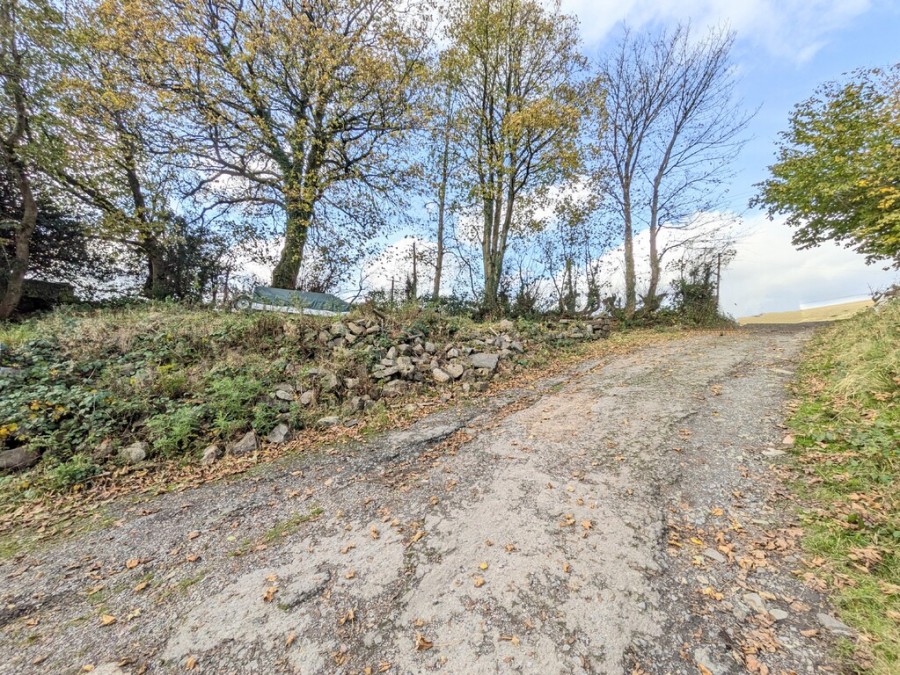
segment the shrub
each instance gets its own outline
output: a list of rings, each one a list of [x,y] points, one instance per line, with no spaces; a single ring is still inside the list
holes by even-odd
[[[50,481],[52,489],[59,491],[66,490],[78,484],[84,483],[101,472],[100,467],[93,463],[90,457],[82,454],[75,454],[68,460],[52,468],[49,472]]]
[[[154,450],[164,456],[170,457],[190,450],[203,421],[205,410],[202,405],[180,406],[172,406],[166,412],[155,415],[147,420],[146,425]]]

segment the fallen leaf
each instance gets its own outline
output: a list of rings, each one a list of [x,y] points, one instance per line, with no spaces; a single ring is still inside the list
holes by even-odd
[[[291,632],[287,637],[285,645],[286,647],[290,647],[295,640],[296,636],[294,632]]]
[[[353,570],[349,570],[345,575],[346,580],[347,579],[351,579],[355,578],[356,574],[357,573]]]
[[[190,541],[200,536],[201,532],[196,530],[188,533],[187,537]]]
[[[136,567],[140,564],[140,560],[138,559],[134,559],[134,558],[126,561],[125,565],[127,569],[132,569]]]
[[[519,646],[520,642],[519,638],[514,635],[500,635],[499,638],[502,641],[507,641],[515,646]]]
[[[188,554],[186,557],[187,562],[195,562],[199,560],[201,555],[197,554]]]
[[[480,562],[479,568],[484,571],[486,571],[489,567],[488,563],[486,562],[482,562],[481,564]]]
[[[265,595],[264,593],[263,600],[266,602],[273,602],[274,597],[278,590],[276,586],[271,586],[266,589]]]
[[[86,664],[82,666],[82,671],[85,672],[90,672],[94,670],[95,666],[91,664]]]
[[[569,563],[568,562],[564,562],[562,567],[563,571],[563,572],[567,574],[571,572],[571,567]]]
[[[197,657],[193,655],[190,655],[187,660],[185,664],[185,670],[193,670],[196,668],[198,661]]]
[[[102,626],[106,626],[111,625],[117,622],[116,617],[108,614],[103,614],[100,618],[100,622]]]
[[[485,580],[484,578],[480,576],[476,576],[474,580],[474,584],[476,588],[480,588],[481,587],[485,584]]]
[[[806,630],[801,630],[800,633],[803,636],[808,638],[815,637],[820,632],[816,629],[810,629]]]
[[[415,543],[425,536],[426,532],[423,530],[419,530],[410,538],[410,544]]]
[[[391,664],[392,663],[384,661],[386,662],[381,662],[379,665],[379,672],[382,673],[386,672],[391,668]]]
[[[370,529],[370,534],[372,539],[379,539],[380,535],[380,533],[378,529],[373,525]]]
[[[149,581],[142,581],[135,586],[133,590],[136,594],[144,590],[149,585]]]
[[[339,625],[344,625],[347,623],[352,623],[355,619],[355,614],[354,609],[350,608],[338,621]]]
[[[581,524],[584,530],[588,530],[592,529],[592,522],[589,520],[582,520]]]
[[[782,444],[786,446],[793,446],[795,443],[795,436],[789,434],[783,437]]]
[[[126,620],[130,621],[136,618],[141,615],[141,611],[139,608],[135,608],[126,616]]]
[[[710,597],[718,601],[723,600],[724,596],[722,593],[717,591],[713,588],[708,586],[701,590],[701,593],[706,596]]]
[[[713,675],[711,671],[702,664],[697,664],[698,669],[701,674],[702,675]]]
[[[39,618],[32,617],[27,619],[24,622],[26,626],[34,626],[38,625],[39,621]]]
[[[415,647],[417,651],[422,651],[431,649],[433,646],[433,642],[424,637],[422,634],[417,632],[415,640]]]
[[[563,520],[559,524],[560,527],[566,527],[574,525],[576,521],[573,514],[565,514]]]
[[[350,550],[355,549],[355,544],[350,543],[344,546],[340,551],[341,554],[347,554]]]

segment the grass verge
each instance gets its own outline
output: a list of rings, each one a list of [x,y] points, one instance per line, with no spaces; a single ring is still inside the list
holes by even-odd
[[[831,591],[842,619],[860,632],[861,637],[844,655],[854,670],[889,675],[900,670],[900,503],[897,493],[900,464],[900,302],[895,302],[867,311],[823,331],[809,346],[799,372],[793,413],[789,423],[795,435],[794,466],[797,488],[810,507],[803,513],[809,582]]]

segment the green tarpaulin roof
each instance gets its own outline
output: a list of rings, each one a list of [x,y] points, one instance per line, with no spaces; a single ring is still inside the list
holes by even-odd
[[[351,309],[351,305],[333,294],[295,291],[270,287],[258,286],[254,290],[254,300],[264,304],[297,307],[335,312],[347,312]]]

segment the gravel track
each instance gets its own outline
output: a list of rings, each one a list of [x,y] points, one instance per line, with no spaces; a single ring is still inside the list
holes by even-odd
[[[75,673],[90,665],[95,673],[356,673],[644,673],[837,672],[830,647],[849,630],[831,618],[825,599],[802,581],[803,560],[796,546],[800,534],[772,465],[780,462],[785,388],[810,326],[748,328],[722,335],[693,335],[601,361],[590,361],[534,389],[508,392],[475,406],[442,412],[340,454],[294,456],[261,468],[250,475],[139,503],[124,500],[109,507],[115,525],[0,563],[3,606],[0,610],[0,673]],[[104,614],[116,622],[101,626]]]

